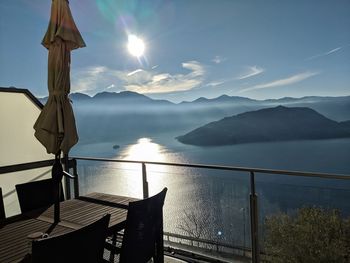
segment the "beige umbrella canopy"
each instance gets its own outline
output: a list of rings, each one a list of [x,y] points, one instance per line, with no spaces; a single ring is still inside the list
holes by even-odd
[[[62,150],[63,153],[68,153],[71,147],[78,142],[78,138],[73,111],[68,95],[70,92],[70,54],[71,50],[86,46],[76,26],[71,13],[68,0],[52,0],[51,13],[50,22],[42,43],[48,50],[48,86],[49,96],[46,104],[34,125],[35,132],[35,136],[45,147],[48,153],[58,154]]]
[[[34,126],[35,132],[35,136],[45,147],[48,153],[55,153],[55,161],[52,170],[52,177],[54,182],[53,193],[55,200],[54,212],[55,222],[60,221],[60,209],[59,205],[60,195],[60,185],[63,175],[63,171],[60,159],[60,155],[61,151],[68,155],[70,148],[78,142],[78,138],[73,110],[68,95],[70,92],[70,54],[71,50],[86,46],[76,26],[69,8],[69,4],[68,0],[52,0],[51,13],[50,22],[42,43],[48,50],[48,85],[49,97],[45,105]]]

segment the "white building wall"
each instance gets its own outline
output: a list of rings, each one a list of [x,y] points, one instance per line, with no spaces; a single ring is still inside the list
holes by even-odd
[[[0,166],[4,166],[30,162],[52,159],[54,155],[46,153],[46,149],[40,144],[34,136],[34,131],[33,126],[40,113],[41,109],[28,98],[24,93],[0,92]],[[11,216],[20,212],[15,187],[16,184],[51,177],[51,167],[6,174],[0,174],[0,185],[2,189],[5,204],[6,216]]]

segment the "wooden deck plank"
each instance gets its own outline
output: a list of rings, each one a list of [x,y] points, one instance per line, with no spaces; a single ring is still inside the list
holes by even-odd
[[[37,232],[44,232],[48,230],[52,225],[50,223],[34,219],[28,219],[16,222],[0,227],[0,262],[4,263],[17,261],[23,258],[28,251],[28,241],[27,236],[32,233]],[[58,225],[56,225],[50,235],[55,235],[69,232],[74,230]]]
[[[50,236],[66,233],[78,229],[99,219],[107,213],[111,214],[109,229],[110,234],[124,228],[127,214],[127,208],[129,203],[139,199],[129,197],[98,193],[92,193],[80,199],[74,199],[65,201],[60,203],[60,214],[61,222],[53,225],[54,211],[53,205],[42,213],[32,215],[32,218],[28,218],[28,215],[18,219],[20,221],[11,221],[6,225],[0,227],[0,263],[14,262],[23,258],[29,250],[27,236],[32,233],[37,232],[46,232],[51,229]]]
[[[127,205],[131,202],[139,199],[129,197],[98,193],[92,193],[79,199],[68,200],[68,201],[61,203],[61,220],[74,223],[78,223],[82,225],[86,225],[91,223],[97,220],[107,213],[111,213],[110,228],[111,228],[125,220],[127,212]],[[52,206],[41,215],[49,218],[53,218],[53,208]],[[102,201],[106,201],[102,203],[94,203],[95,200],[97,202]]]

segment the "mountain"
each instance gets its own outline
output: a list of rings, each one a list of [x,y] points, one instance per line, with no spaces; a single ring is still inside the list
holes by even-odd
[[[350,125],[349,121],[340,123],[327,118],[314,110],[308,108],[296,107],[290,108],[282,106],[277,107],[248,112],[225,118],[205,125],[177,138],[181,143],[204,146],[224,145],[257,142],[264,142],[279,141],[298,140],[323,139],[350,137]]]
[[[166,100],[156,100],[144,95],[134,92],[126,91],[120,92],[101,92],[92,97],[82,93],[71,93],[69,96],[74,104],[82,107],[96,105],[95,111],[104,111],[104,106],[110,111],[121,111],[144,112],[146,111],[181,114],[193,114],[198,118],[208,121],[212,121],[216,119],[241,113],[281,105],[289,107],[308,107],[317,111],[328,118],[338,121],[350,120],[350,96],[334,97],[309,96],[300,98],[295,98],[287,97],[278,99],[256,100],[244,97],[223,95],[210,99],[202,97],[190,102],[183,102],[176,104]],[[44,104],[48,97],[38,99]]]
[[[204,98],[206,97],[201,97],[195,100],[190,102],[184,101],[180,103],[180,105],[199,104],[214,104],[221,103],[219,104],[226,103],[253,103],[258,101],[249,98],[236,96],[221,95],[221,96],[212,99]]]
[[[69,94],[69,97],[73,103],[86,103],[84,102],[104,104],[107,106],[109,104],[113,105],[114,104],[118,105],[119,104],[128,105],[132,104],[136,104],[161,105],[175,105],[169,101],[165,100],[155,100],[143,95],[136,92],[126,91],[120,92],[104,92],[98,93],[93,96],[92,97],[86,94],[77,92],[78,93],[73,93]],[[39,98],[39,99],[44,105],[49,97]]]
[[[150,136],[157,134],[172,133],[172,137],[185,131],[189,131],[213,121],[242,113],[261,109],[274,107],[280,105],[291,107],[308,107],[317,111],[328,118],[338,121],[345,121],[350,119],[350,96],[340,97],[317,97],[287,98],[268,100],[255,100],[243,97],[223,95],[212,99],[204,98],[200,98],[191,102],[184,102],[176,104],[166,100],[156,100],[144,95],[134,92],[125,91],[121,92],[105,92],[99,93],[92,97],[82,93],[71,93],[69,96],[72,101],[80,138],[80,142],[103,141],[114,141],[118,138],[124,137],[127,135],[131,137]],[[39,100],[44,104],[48,98],[44,98]]]
[[[92,98],[90,96],[83,93],[73,93],[69,95],[69,98],[73,101],[79,101],[77,100],[84,101],[90,101]]]
[[[328,118],[338,121],[350,120],[350,96],[332,97],[308,96],[307,97],[297,98],[284,98],[276,100],[266,100],[261,102],[266,106],[269,107],[280,105],[291,107],[308,107],[313,109],[324,115]]]
[[[165,100],[157,100],[151,99],[151,98],[141,94],[135,92],[127,91],[117,92],[104,92],[98,93],[94,96],[91,98],[91,102],[97,103],[108,104],[115,104],[119,105],[122,104],[123,106],[127,105],[131,105],[134,107],[139,104],[153,106],[158,105],[156,106],[172,105],[174,104],[169,101]],[[79,101],[81,101],[81,98],[75,98]],[[75,96],[73,95],[77,93],[73,93],[70,97]]]
[[[133,100],[148,101],[152,100],[152,99],[144,95],[134,92],[126,91],[122,91],[124,92],[115,93],[117,92],[104,92],[98,93],[94,96],[93,97],[94,100]]]

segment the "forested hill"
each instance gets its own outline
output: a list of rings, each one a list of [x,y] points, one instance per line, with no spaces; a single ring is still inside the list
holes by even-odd
[[[290,108],[282,106],[277,107],[248,112],[225,118],[205,125],[177,138],[181,143],[203,146],[225,145],[245,143],[297,140],[324,139],[350,137],[350,122],[337,122],[330,119],[309,108],[297,107]]]

